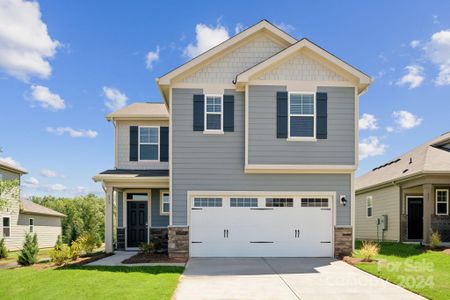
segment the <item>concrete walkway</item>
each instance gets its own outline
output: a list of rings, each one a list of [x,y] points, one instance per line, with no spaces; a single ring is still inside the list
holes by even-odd
[[[149,263],[129,264],[124,264],[121,262],[137,254],[137,252],[133,251],[115,251],[113,255],[106,257],[88,264],[86,265],[93,266],[185,266],[185,263]]]
[[[328,258],[192,258],[188,263],[175,294],[174,299],[182,300],[245,299],[294,299],[343,299],[347,300],[356,299],[400,299],[404,300],[413,299],[425,299],[404,289],[373,276],[343,262]]]

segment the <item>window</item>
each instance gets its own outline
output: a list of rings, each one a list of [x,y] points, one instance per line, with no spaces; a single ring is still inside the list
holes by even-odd
[[[297,138],[315,138],[315,93],[289,93],[289,108],[288,131],[289,133],[288,137]]]
[[[293,207],[293,199],[291,198],[266,198],[266,207]]]
[[[258,199],[256,198],[231,198],[230,201],[230,207],[258,207]]]
[[[163,215],[168,215],[170,212],[170,195],[168,191],[162,191],[160,195],[160,214]]]
[[[146,193],[127,193],[127,197],[126,195],[127,200],[132,200],[147,201],[148,199],[148,194]]]
[[[9,216],[7,217],[3,217],[2,223],[3,227],[3,237],[10,237],[10,218]]]
[[[301,201],[301,206],[304,207],[327,207],[329,206],[329,202],[328,198],[302,198]]]
[[[372,217],[373,213],[373,200],[372,196],[368,196],[366,200],[367,202],[367,217]]]
[[[222,207],[222,198],[194,198],[194,207]]]
[[[30,233],[34,232],[34,220],[35,219],[31,218],[29,220],[29,231]]]
[[[159,160],[159,127],[139,127],[139,160]]]
[[[436,215],[448,215],[449,213],[449,208],[448,210],[449,202],[449,196],[448,192],[450,192],[446,189],[436,189]]]
[[[222,95],[205,95],[206,108],[205,111],[205,127],[204,125],[206,131],[223,131],[223,108],[222,110],[223,99]]]

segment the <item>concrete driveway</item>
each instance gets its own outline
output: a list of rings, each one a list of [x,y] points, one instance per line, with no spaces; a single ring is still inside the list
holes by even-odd
[[[192,258],[188,263],[174,296],[176,300],[227,299],[256,299],[260,300],[267,299],[356,299],[360,300],[375,299],[425,299],[417,295],[357,269],[343,262],[328,258]]]

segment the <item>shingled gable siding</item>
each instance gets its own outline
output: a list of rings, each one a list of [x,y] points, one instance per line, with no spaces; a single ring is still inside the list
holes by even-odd
[[[244,166],[244,142],[245,138],[244,121],[244,93],[227,90],[226,94],[234,95],[235,103],[235,109],[234,132],[226,132],[222,135],[206,135],[201,132],[193,131],[192,125],[193,111],[192,99],[194,94],[203,94],[202,89],[172,89],[173,132],[172,165],[172,173],[173,225],[187,225],[187,192],[196,190],[227,191],[330,191],[350,197],[350,175],[336,174],[245,174],[243,170]],[[336,204],[337,225],[350,225],[350,205],[344,206]],[[275,129],[267,134],[276,137]],[[269,117],[275,121],[275,112]]]
[[[278,91],[286,91],[286,86],[249,86],[249,164],[304,164],[353,165],[355,160],[355,117],[355,108],[354,89],[347,87],[319,87],[317,91],[328,93],[328,110],[327,114],[328,130],[326,139],[319,139],[315,142],[294,142],[277,138],[276,131],[276,95]]]

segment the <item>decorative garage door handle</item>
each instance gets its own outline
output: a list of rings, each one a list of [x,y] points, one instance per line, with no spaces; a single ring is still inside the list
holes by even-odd
[[[228,229],[224,229],[224,238],[228,238],[229,233]]]
[[[295,232],[295,238],[299,238],[300,234],[300,230],[298,229],[296,229]]]

